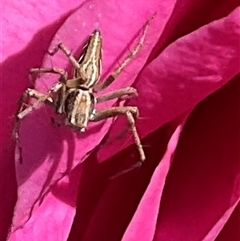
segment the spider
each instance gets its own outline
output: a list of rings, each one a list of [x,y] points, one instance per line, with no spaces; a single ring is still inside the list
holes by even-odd
[[[112,73],[102,82],[98,82],[101,70],[101,61],[102,39],[101,34],[99,30],[94,30],[90,36],[87,43],[82,52],[79,59],[77,61],[75,58],[65,45],[61,43],[51,52],[49,54],[53,55],[59,50],[63,52],[69,60],[73,66],[73,79],[68,79],[66,70],[55,68],[34,68],[30,70],[30,74],[51,73],[59,75],[60,77],[58,82],[52,86],[46,94],[40,92],[34,89],[29,88],[23,93],[20,107],[16,116],[18,121],[31,112],[40,102],[45,102],[54,106],[57,113],[64,116],[65,124],[70,126],[84,133],[89,122],[96,122],[108,118],[115,117],[121,115],[125,115],[129,123],[139,154],[141,163],[145,161],[146,157],[135,125],[135,120],[138,116],[138,108],[134,106],[113,107],[100,110],[95,110],[95,104],[117,98],[126,97],[132,97],[137,95],[137,90],[132,87],[127,87],[110,92],[96,98],[94,94],[106,88],[114,81],[124,68],[138,52],[143,44],[149,23],[148,19],[143,29],[143,33],[138,43],[118,67],[114,69]],[[25,108],[28,97],[32,97],[38,100],[34,104]]]

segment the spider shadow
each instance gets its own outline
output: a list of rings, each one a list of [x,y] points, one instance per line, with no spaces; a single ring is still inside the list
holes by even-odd
[[[0,212],[4,215],[1,215],[2,233],[1,231],[0,240],[5,240],[8,232],[8,228],[11,224],[14,208],[17,198],[17,181],[16,179],[14,155],[15,151],[15,142],[12,138],[12,133],[14,120],[14,116],[17,110],[17,104],[23,91],[29,86],[28,74],[30,69],[34,66],[41,66],[43,58],[47,51],[52,39],[61,25],[69,16],[71,14],[79,8],[79,7],[68,12],[51,24],[37,32],[27,46],[16,54],[9,57],[1,63],[0,70],[2,78],[1,104],[2,108],[1,125],[1,140],[0,145],[2,150],[0,153],[1,165],[1,170],[3,170],[0,176],[0,183],[1,181],[0,189],[1,197]],[[45,154],[42,152],[39,158],[43,159]],[[29,129],[30,133],[33,126],[34,128],[34,123],[32,120],[33,125]],[[72,138],[68,134],[65,139]],[[33,172],[34,168],[30,171]],[[28,177],[30,172],[29,170]]]
[[[23,158],[23,163],[17,165],[18,183],[20,190],[22,185],[24,190],[28,189],[32,187],[32,193],[31,197],[27,205],[30,206],[30,211],[28,214],[27,220],[31,217],[35,207],[40,205],[44,197],[52,188],[57,182],[70,172],[73,167],[74,156],[76,145],[76,137],[70,127],[64,125],[59,127],[53,126],[50,120],[49,112],[53,110],[51,109],[47,110],[43,107],[26,117],[22,124],[20,132],[21,144],[24,148],[22,152]],[[95,125],[89,130],[92,135],[98,132],[99,125]],[[32,181],[38,181],[39,185],[36,187],[31,184]],[[79,134],[77,138],[82,138]],[[29,127],[31,127],[31,131],[29,131]]]
[[[70,13],[67,14],[51,25],[36,34],[32,40],[26,48],[18,53],[6,59],[0,66],[0,70],[2,78],[1,105],[2,109],[1,124],[1,155],[1,169],[3,170],[0,176],[1,180],[0,190],[1,196],[1,204],[0,206],[2,215],[1,216],[3,220],[1,221],[2,227],[2,231],[0,236],[0,240],[5,240],[8,232],[8,228],[11,224],[15,203],[17,199],[17,184],[15,171],[14,150],[15,143],[12,137],[12,133],[14,118],[17,108],[17,104],[23,91],[29,86],[28,75],[29,69],[33,66],[40,66],[44,55],[51,40],[57,30],[66,19]]]
[[[150,180],[152,174],[160,158],[165,152],[168,140],[174,130],[175,126],[169,132],[169,126],[165,126],[156,133],[150,135],[144,139],[143,144],[148,145],[152,139],[159,139],[163,144],[160,151],[158,142],[150,147],[146,148],[146,155],[154,157],[150,162],[146,162],[140,169],[136,169],[115,179],[111,180],[109,179],[120,171],[139,161],[139,156],[134,144],[130,146],[104,162],[100,163],[98,156],[98,149],[96,148],[83,163],[75,168],[69,175],[69,183],[65,186],[65,184],[54,187],[52,193],[58,198],[72,206],[75,207],[77,202],[76,213],[68,241],[73,240],[76,235],[82,238],[79,240],[85,240],[85,237],[90,235],[92,228],[101,233],[106,232],[106,226],[111,226],[115,233],[111,240],[117,240],[128,224]],[[99,217],[104,214],[105,219],[101,221],[101,227],[105,227],[102,232],[96,223],[99,222]],[[115,226],[114,216],[121,219],[119,224]]]

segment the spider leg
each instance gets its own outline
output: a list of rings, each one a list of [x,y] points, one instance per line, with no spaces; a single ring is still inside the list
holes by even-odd
[[[25,106],[27,106],[27,99],[30,97],[36,98],[38,100],[37,103],[44,102],[42,101],[46,101],[49,103],[53,103],[53,99],[49,96],[50,95],[44,94],[36,90],[28,88],[23,94],[20,103],[20,107],[17,113],[17,118],[20,119],[21,119],[32,111],[37,106],[34,104],[35,105],[31,105],[24,109]]]
[[[127,106],[125,107],[115,107],[104,109],[100,111],[98,111],[91,117],[89,121],[95,122],[98,121],[108,118],[109,118],[121,115],[125,115],[130,125],[131,130],[133,134],[134,140],[138,150],[140,157],[141,162],[143,163],[145,160],[146,159],[144,151],[135,125],[135,121],[134,117],[137,117],[138,115],[138,109],[137,107]]]
[[[54,68],[32,68],[30,71],[30,75],[42,73],[49,73],[61,75],[60,76],[62,80],[67,80],[67,74],[65,70],[64,69]]]
[[[142,46],[144,42],[145,38],[150,22],[154,16],[153,16],[146,22],[143,28],[143,32],[141,37],[140,38],[138,43],[133,49],[119,65],[116,69],[114,69],[112,73],[102,82],[101,83],[97,83],[93,88],[94,92],[97,92],[102,90],[109,86],[117,77],[122,71],[129,63],[136,54],[138,53]]]
[[[128,87],[124,88],[110,92],[107,93],[103,95],[96,98],[97,102],[98,103],[99,103],[110,100],[117,98],[125,99],[135,97],[133,96],[137,96],[137,90],[135,88],[131,87]]]
[[[64,85],[67,79],[67,74],[65,70],[56,68],[33,68],[29,71],[31,75],[41,73],[50,73],[60,75],[60,80],[54,85],[51,88],[47,93],[47,94],[40,93],[39,91],[32,89],[27,89],[22,96],[21,100],[21,104],[16,115],[18,119],[21,119],[35,109],[37,105],[38,105],[42,102],[48,101],[46,102],[50,103],[53,103],[51,96],[52,93],[55,93],[61,89]],[[29,106],[25,109],[24,108],[26,100],[28,97],[32,97],[37,99],[37,100],[33,105]]]
[[[22,149],[20,144],[19,135],[19,120],[23,118],[24,116],[28,114],[36,107],[31,105],[26,108],[24,107],[27,106],[27,101],[29,97],[31,97],[36,98],[38,103],[42,101],[45,101],[50,104],[53,104],[53,100],[48,94],[44,94],[36,90],[28,88],[29,89],[25,90],[20,101],[19,106],[17,113],[17,114],[15,117],[13,130],[12,134],[13,138],[16,142],[16,150],[18,150],[19,156],[20,161],[18,162],[22,163],[22,153],[21,155]]]
[[[72,79],[67,79],[66,83],[66,87],[71,88],[79,88],[80,86],[80,85],[84,84],[84,81],[80,79],[82,78],[74,78]]]
[[[21,119],[27,115],[35,109],[41,102],[45,102],[53,104],[53,99],[51,98],[51,94],[57,92],[63,85],[63,84],[59,82],[51,88],[46,95],[36,90],[28,88],[24,93],[22,98],[19,110],[16,115],[18,120]],[[25,104],[26,106],[26,101],[28,97],[32,97],[37,99],[37,100],[34,104],[29,106],[25,109],[24,108]]]
[[[57,45],[56,48],[52,49],[54,50],[52,51],[47,52],[52,56],[59,50],[61,50],[67,57],[70,61],[74,67],[74,68],[78,69],[80,68],[80,64],[78,62],[72,54],[72,53],[66,46],[61,43]]]

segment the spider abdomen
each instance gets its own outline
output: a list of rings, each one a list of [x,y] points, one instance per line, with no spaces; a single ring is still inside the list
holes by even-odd
[[[71,89],[67,91],[67,96],[64,105],[64,111],[67,117],[69,124],[73,126],[81,129],[81,131],[85,131],[85,129],[87,126],[90,116],[92,113],[94,109],[95,100],[93,95],[89,90],[75,89]]]

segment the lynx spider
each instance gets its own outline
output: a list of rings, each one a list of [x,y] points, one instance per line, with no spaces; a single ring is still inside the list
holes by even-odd
[[[66,70],[55,68],[34,68],[30,70],[30,74],[49,73],[60,75],[59,81],[49,89],[49,91],[45,94],[33,89],[28,88],[23,94],[20,107],[16,116],[18,121],[35,109],[40,102],[45,102],[56,107],[56,113],[65,115],[65,124],[70,125],[70,126],[83,132],[85,131],[89,121],[94,122],[121,115],[125,115],[129,123],[140,157],[140,164],[144,162],[146,158],[135,124],[135,120],[138,116],[138,108],[134,106],[112,107],[97,111],[95,109],[95,104],[121,97],[132,97],[137,95],[137,90],[132,87],[128,87],[110,92],[96,98],[93,94],[108,87],[118,76],[138,52],[143,44],[150,21],[153,17],[147,21],[143,28],[143,33],[134,49],[130,52],[119,66],[101,83],[98,82],[101,70],[101,60],[102,40],[100,30],[94,30],[90,36],[88,42],[84,48],[79,60],[76,60],[70,50],[61,43],[51,52],[48,53],[53,56],[58,50],[62,51],[70,61],[74,68],[73,79],[68,79]],[[38,99],[34,104],[25,108],[28,96]],[[18,139],[18,134],[16,130],[16,135]]]

